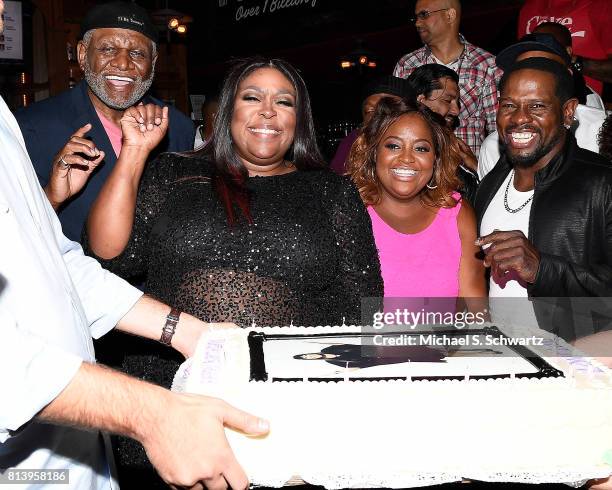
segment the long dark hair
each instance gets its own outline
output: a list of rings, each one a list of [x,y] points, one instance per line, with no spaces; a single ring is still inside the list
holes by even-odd
[[[231,133],[231,127],[235,98],[239,84],[248,76],[255,71],[262,68],[274,68],[284,75],[292,84],[296,92],[296,124],[293,142],[288,151],[285,158],[293,163],[298,170],[308,170],[321,168],[325,166],[323,158],[317,145],[309,95],[304,81],[296,69],[286,61],[279,59],[269,59],[258,56],[237,61],[230,69],[225,79],[220,93],[219,106],[210,143],[194,154],[205,157],[214,162],[216,168],[215,185],[217,193],[225,208],[229,225],[235,222],[234,204],[238,207],[248,221],[252,222],[249,207],[249,197],[245,184],[249,173],[236,153]]]

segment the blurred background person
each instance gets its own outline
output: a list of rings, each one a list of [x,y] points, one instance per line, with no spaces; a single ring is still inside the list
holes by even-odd
[[[421,66],[414,70],[407,79],[412,92],[416,95],[416,100],[444,118],[447,127],[452,130],[459,125],[460,105],[458,82],[459,78],[456,72],[443,65],[433,63]],[[476,174],[477,160],[468,145],[452,134],[461,158],[457,170],[457,174],[462,184],[459,190],[462,196],[472,204],[478,187],[479,180]]]
[[[202,105],[202,124],[197,127],[196,130],[194,145],[194,149],[199,149],[211,140],[213,131],[213,125],[218,109],[219,104],[218,95],[214,95],[206,98],[205,102]]]
[[[570,30],[566,26],[556,22],[543,22],[533,30],[533,34],[549,34],[554,37],[557,42],[564,47],[568,54],[570,60],[565,60],[572,73],[574,80],[575,90],[575,94],[578,99],[580,104],[599,109],[606,110],[600,94],[587,85],[585,78],[582,72],[576,69],[572,61],[575,57],[573,49],[572,35]]]
[[[408,77],[413,70],[424,64],[433,63],[444,65],[458,73],[461,102],[459,124],[455,132],[470,148],[477,158],[481,144],[487,134],[495,131],[495,119],[497,104],[497,85],[502,73],[495,65],[495,58],[491,53],[468,42],[459,31],[461,20],[461,2],[457,0],[416,0],[413,20],[418,34],[424,46],[402,57],[396,65],[393,74],[403,78]]]
[[[612,23],[612,13],[609,0],[526,0],[519,14],[518,31],[518,37],[535,32],[536,27],[543,22],[554,22],[565,25],[571,32],[573,43],[572,63],[574,68],[585,75],[588,85],[601,95],[603,88],[603,82],[612,83],[612,31],[610,27]]]
[[[335,154],[331,162],[330,167],[333,171],[341,175],[346,173],[346,168],[347,160],[352,145],[357,138],[361,129],[369,120],[374,110],[377,103],[381,98],[391,96],[412,100],[415,96],[410,91],[408,84],[404,79],[393,76],[386,76],[377,79],[367,84],[363,90],[361,110],[362,116],[362,126],[353,130],[341,141]]]

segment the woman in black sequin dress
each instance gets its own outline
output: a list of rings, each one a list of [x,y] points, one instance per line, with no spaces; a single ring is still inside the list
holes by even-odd
[[[229,73],[222,91],[212,142],[201,151],[191,154],[164,154],[145,169],[137,197],[135,193],[144,163],[117,165],[93,207],[86,238],[88,249],[107,267],[127,279],[146,274],[146,293],[209,322],[231,322],[241,326],[352,324],[361,324],[361,298],[383,295],[379,263],[368,216],[356,189],[349,180],[324,169],[315,138],[309,99],[304,82],[295,69],[283,61],[252,58],[236,65]],[[170,350],[130,338],[120,343],[124,352],[123,369],[132,374],[169,387],[180,361]],[[144,452],[127,440],[120,445],[120,463],[145,468]],[[136,142],[145,133],[135,130]],[[125,121],[132,124],[137,130],[138,121]],[[124,146],[130,138],[124,134]]]

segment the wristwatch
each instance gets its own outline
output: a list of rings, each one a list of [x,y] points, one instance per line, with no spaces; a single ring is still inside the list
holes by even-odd
[[[166,318],[165,324],[162,330],[162,333],[159,341],[166,345],[171,346],[171,341],[176,329],[177,324],[178,324],[181,312],[173,307],[170,312]]]

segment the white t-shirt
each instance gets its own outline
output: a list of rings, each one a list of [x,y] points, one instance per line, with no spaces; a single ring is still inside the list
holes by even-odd
[[[521,192],[515,189],[513,182],[514,173],[512,170],[498,190],[484,213],[480,228],[480,236],[488,235],[495,230],[506,231],[520,230],[528,239],[529,227],[529,218],[534,191]],[[528,296],[525,284],[513,270],[501,277],[496,277],[492,272],[489,284],[490,288],[489,295],[492,320],[499,323],[538,326],[531,302],[527,300]],[[521,209],[514,213],[507,211],[504,204],[506,194],[508,207],[514,210]],[[520,300],[512,300],[506,298],[524,298]],[[524,203],[528,204],[521,208]]]
[[[447,67],[451,69],[456,72],[458,71],[461,55],[456,59],[448,63],[444,63],[432,54],[432,58],[434,59],[436,63]]]

